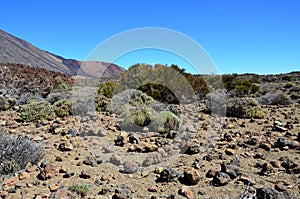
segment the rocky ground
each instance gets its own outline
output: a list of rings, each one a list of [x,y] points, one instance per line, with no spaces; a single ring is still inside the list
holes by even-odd
[[[204,103],[174,105],[170,114],[180,119],[180,125],[176,128],[176,122],[169,119],[167,124],[173,127],[164,133],[152,130],[150,125],[133,132],[120,126],[120,116],[107,111],[88,111],[76,116],[70,114],[70,104],[66,98],[72,97],[71,87],[74,82],[72,78],[53,72],[12,64],[1,64],[0,71],[0,135],[22,135],[27,137],[45,151],[43,158],[36,164],[27,164],[25,168],[10,175],[2,175],[0,179],[0,198],[57,198],[112,198],[116,199],[129,198],[216,198],[263,199],[300,198],[300,155],[300,135],[299,72],[286,75],[259,77],[260,91],[250,96],[259,99],[260,103],[286,102],[290,105],[262,105],[264,115],[263,119],[227,117],[209,114]],[[96,106],[101,110],[110,102],[104,97],[98,99]],[[146,111],[150,108],[138,109],[122,104],[130,110],[134,110],[143,119],[144,115],[140,111]],[[152,100],[138,93],[137,102],[142,99],[147,102]],[[152,110],[163,105],[153,101]],[[280,90],[280,95],[267,93],[271,88],[273,93]],[[257,118],[255,114],[262,112],[254,107],[256,112],[250,112]],[[125,95],[119,95],[121,105]],[[30,110],[36,105],[39,111]],[[5,159],[2,151],[0,158]],[[42,110],[43,114],[35,113]],[[211,95],[214,99],[218,95]],[[248,100],[251,104],[254,99]],[[79,107],[79,112],[84,110]],[[56,76],[60,76],[59,82]],[[1,161],[0,170],[3,166]]]
[[[189,133],[188,138],[175,139],[181,135],[168,137],[145,130],[140,133],[133,133],[121,131],[116,124],[115,115],[104,112],[73,117],[69,116],[64,119],[58,118],[52,121],[42,121],[34,123],[17,123],[18,114],[15,110],[3,111],[0,118],[3,132],[7,134],[23,134],[29,137],[36,143],[42,143],[45,150],[45,155],[42,161],[37,165],[28,165],[26,169],[19,172],[13,176],[3,176],[1,183],[2,190],[0,193],[3,198],[59,198],[77,197],[75,193],[67,188],[77,184],[87,185],[88,189],[85,198],[247,198],[255,195],[260,199],[265,194],[266,198],[299,198],[300,186],[299,182],[300,166],[299,156],[300,148],[299,118],[300,114],[299,105],[281,106],[267,106],[262,108],[267,114],[266,119],[248,119],[226,118],[223,122],[203,112],[203,107],[198,105],[186,105],[180,107],[185,129]],[[193,140],[202,141],[194,144]],[[197,143],[210,143],[202,145]]]

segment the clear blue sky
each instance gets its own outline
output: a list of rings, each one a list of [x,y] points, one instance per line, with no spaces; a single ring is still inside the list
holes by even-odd
[[[187,35],[197,41],[209,54],[217,66],[220,73],[243,73],[247,72],[264,74],[269,73],[281,73],[300,70],[300,0],[186,0],[154,0],[150,1],[134,0],[123,1],[119,0],[102,1],[98,0],[45,0],[41,1],[35,0],[20,1],[16,0],[2,0],[1,4],[0,21],[0,29],[26,40],[40,48],[65,57],[84,60],[91,50],[103,41],[113,35],[133,28],[152,27],[159,27],[172,29]],[[119,59],[118,63],[125,68],[137,61],[150,62],[160,62],[164,64],[180,64],[182,68],[185,63],[177,59],[172,60],[167,55],[145,51],[136,56]],[[139,56],[139,60],[134,59]]]

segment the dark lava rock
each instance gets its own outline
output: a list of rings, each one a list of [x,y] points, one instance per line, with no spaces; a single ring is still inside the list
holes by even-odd
[[[72,135],[74,138],[76,135],[76,130],[72,129],[69,129],[68,134]]]
[[[64,174],[63,177],[64,178],[69,178],[75,175],[75,172],[70,171],[66,171],[68,172]]]
[[[247,144],[254,146],[256,145],[258,141],[257,138],[250,138],[247,142]]]
[[[297,141],[300,142],[300,132],[299,132],[297,137]]]
[[[162,170],[160,174],[160,177],[156,180],[159,182],[168,182],[175,181],[178,176],[178,175],[174,170],[170,168],[165,168],[167,169]]]
[[[199,182],[200,178],[200,175],[199,174],[195,169],[191,168],[187,168],[184,170],[183,177],[181,178],[181,182],[182,180],[183,184],[190,185],[195,185]]]
[[[261,174],[266,175],[274,173],[274,169],[272,165],[268,163],[264,163],[263,168],[262,166]]]
[[[96,179],[94,183],[96,186],[99,186],[103,184],[104,183],[100,180],[102,179]]]
[[[226,133],[223,135],[223,139],[228,142],[234,141],[233,140],[232,135],[228,133]]]
[[[117,166],[121,165],[123,162],[121,159],[121,157],[114,155],[112,155],[109,161],[111,163]]]
[[[229,175],[231,179],[234,179],[241,174],[239,170],[239,168],[240,164],[239,159],[236,159],[232,160],[228,163],[224,163],[224,161],[221,165],[221,172],[223,172]]]
[[[295,168],[299,166],[298,164],[288,158],[280,158],[281,164],[281,166],[285,168],[286,170],[290,170]]]
[[[283,138],[277,138],[279,139],[275,142],[274,146],[279,148],[283,148],[283,147],[287,146],[287,141]]]
[[[41,162],[40,168],[40,172],[37,177],[39,179],[43,180],[47,180],[53,177],[57,174],[59,170],[53,165],[51,163],[43,162],[42,164]]]
[[[215,175],[216,173],[217,172],[211,169],[206,173],[206,177],[209,178],[213,178]]]
[[[270,151],[271,149],[271,144],[270,144],[266,142],[261,142],[259,146],[261,148],[265,150],[266,151]]]
[[[177,131],[172,130],[167,133],[166,138],[170,139],[174,139],[178,133]]]
[[[286,199],[290,198],[289,194],[286,192],[280,192],[271,188],[257,188],[256,191],[256,198],[259,199]]]
[[[91,178],[92,174],[91,170],[82,170],[80,175],[79,176],[80,178],[87,179]]]
[[[226,173],[218,171],[218,173],[217,171],[213,178],[213,181],[212,182],[214,186],[223,186],[227,184],[228,184],[231,179],[229,175]]]
[[[138,170],[138,166],[137,164],[133,162],[125,161],[123,165],[123,169],[118,170],[122,173],[131,174],[132,174],[137,172]]]
[[[112,197],[112,199],[129,199],[133,198],[130,187],[129,187],[125,185],[121,185],[121,186],[116,189],[115,188],[115,193]]]
[[[133,144],[138,144],[139,142],[139,140],[137,136],[130,134],[132,135],[129,135],[128,139],[129,137],[129,142]]]
[[[125,140],[123,136],[119,136],[115,139],[117,140],[114,140],[116,146],[121,146],[122,148],[125,144]]]
[[[200,143],[196,142],[190,142],[192,143],[188,143],[184,148],[187,150],[183,153],[187,154],[191,154],[189,155],[196,154],[197,154],[201,152],[201,148]]]
[[[91,167],[96,167],[98,165],[97,160],[94,156],[88,155],[90,156],[88,156],[83,160],[83,164],[93,166]]]
[[[209,162],[213,160],[215,158],[211,155],[209,154],[205,156],[204,155],[203,160],[205,160]]]
[[[237,143],[237,146],[244,148],[247,148],[247,146],[244,142],[240,141]]]

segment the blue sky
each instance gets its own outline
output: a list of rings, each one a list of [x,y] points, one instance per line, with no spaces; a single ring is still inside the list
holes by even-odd
[[[1,0],[0,28],[33,44],[40,48],[65,57],[83,60],[99,44],[110,37],[121,32],[135,28],[150,27],[158,27],[171,29],[183,33],[198,42],[208,53],[216,65],[219,73],[258,73],[262,74],[281,73],[300,70],[300,1],[296,0],[195,0],[185,1],[181,0],[147,1],[135,0],[123,1],[112,0],[108,1],[92,0],[63,0],[46,0],[42,1],[34,0],[19,1],[15,0]],[[115,61],[125,68],[136,62],[171,64],[173,63],[185,68],[189,71],[195,72],[187,62],[179,57],[164,52],[153,50],[141,52],[132,52]]]

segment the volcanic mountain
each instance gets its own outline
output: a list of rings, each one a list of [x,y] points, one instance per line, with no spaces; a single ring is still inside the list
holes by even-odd
[[[78,74],[82,76],[84,72],[90,74],[90,72],[86,70],[87,68],[93,71],[97,70],[97,77],[118,77],[126,70],[115,64],[106,62],[98,61],[79,61],[72,59],[66,59],[62,57],[40,49],[27,42],[8,33],[0,29],[0,63],[10,63],[27,65],[32,67],[43,68],[50,71],[54,71],[73,76]],[[83,68],[85,70],[78,70]]]

